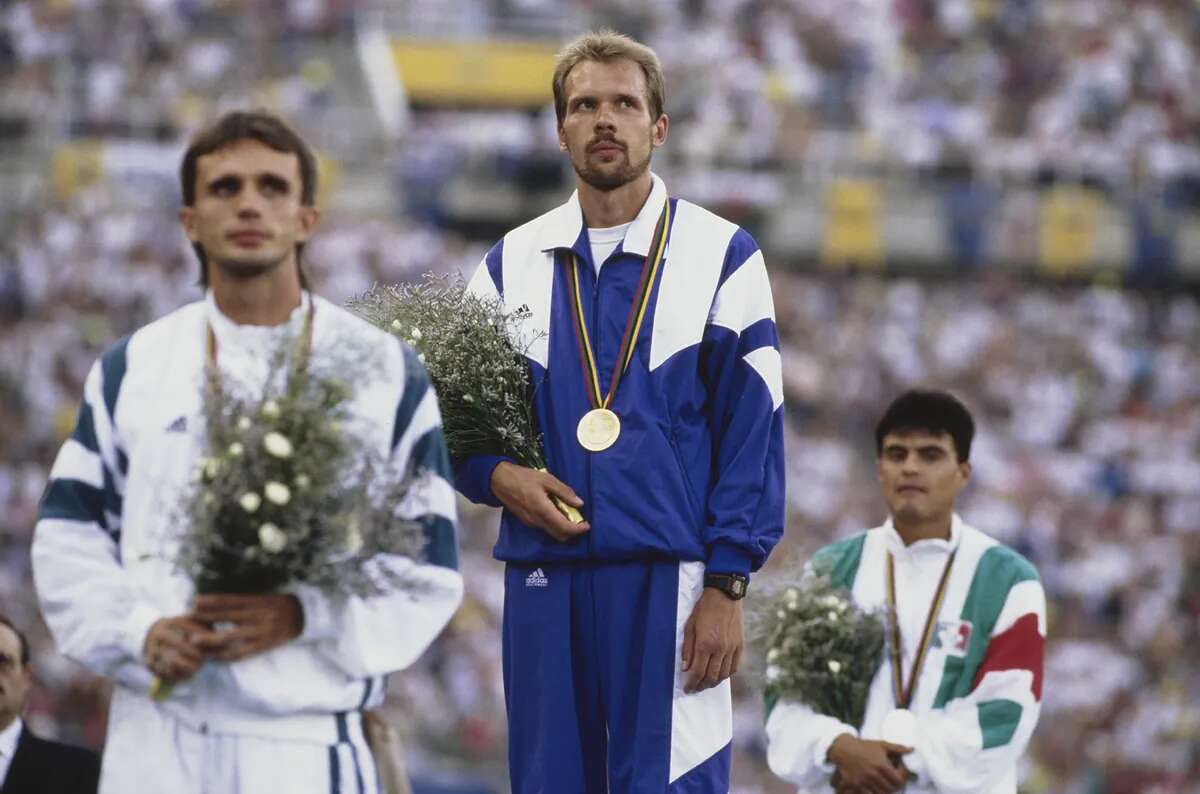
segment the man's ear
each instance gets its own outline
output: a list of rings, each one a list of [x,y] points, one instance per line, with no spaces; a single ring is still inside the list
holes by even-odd
[[[198,243],[198,234],[196,229],[195,214],[194,208],[189,206],[182,206],[179,211],[179,218],[182,229],[189,240],[193,243]]]
[[[319,222],[320,218],[320,211],[314,206],[301,206],[300,219],[301,231],[297,238],[300,241],[306,241],[315,229]]]
[[[961,475],[964,485],[969,481],[972,471],[972,467],[970,461],[965,461],[959,464],[960,475]]]
[[[560,151],[568,151],[564,128],[561,123],[557,125],[557,134],[559,142]]]
[[[664,113],[654,122],[652,130],[652,145],[655,149],[665,144],[668,135],[669,123],[669,117]]]

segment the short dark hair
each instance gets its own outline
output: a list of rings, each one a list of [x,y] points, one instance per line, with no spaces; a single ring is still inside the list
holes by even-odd
[[[936,435],[946,433],[951,436],[959,462],[968,462],[975,429],[974,422],[969,411],[957,398],[945,391],[915,389],[903,393],[889,405],[876,427],[875,434],[877,456],[882,454],[884,437],[890,433],[909,431],[924,431]]]
[[[23,667],[27,667],[30,662],[30,654],[28,641],[25,636],[16,626],[13,622],[4,615],[0,613],[0,624],[9,628],[18,638],[20,650],[20,660]]]
[[[228,112],[194,136],[182,160],[180,171],[183,206],[195,206],[197,162],[200,157],[213,153],[239,141],[254,140],[280,152],[294,154],[298,157],[301,180],[301,203],[305,206],[313,206],[315,202],[318,174],[316,157],[299,134],[278,116],[262,110]],[[199,284],[207,286],[206,256],[199,244],[192,244],[200,261]],[[296,250],[298,268],[303,243],[297,243]],[[307,280],[301,266],[300,277],[302,286],[307,286]]]

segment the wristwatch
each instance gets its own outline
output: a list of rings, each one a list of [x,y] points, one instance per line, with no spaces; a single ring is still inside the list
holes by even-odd
[[[746,595],[748,584],[748,577],[735,573],[705,573],[704,578],[704,588],[712,587],[721,591],[732,600],[742,599]]]

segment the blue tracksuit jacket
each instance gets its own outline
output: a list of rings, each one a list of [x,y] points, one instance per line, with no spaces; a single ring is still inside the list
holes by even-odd
[[[469,285],[481,295],[501,295],[509,311],[526,306],[531,313],[522,331],[537,339],[529,353],[537,414],[550,471],[580,495],[591,531],[571,542],[561,543],[504,511],[495,558],[514,563],[664,559],[705,561],[708,571],[748,573],[760,567],[783,532],[784,509],[781,364],[771,293],[763,256],[751,236],[739,227],[687,201],[673,198],[668,245],[628,372],[623,377],[611,407],[621,417],[621,438],[608,450],[589,454],[576,441],[576,423],[590,407],[571,316],[569,271],[554,253],[569,248],[579,260],[585,319],[596,356],[602,390],[607,392],[644,260],[668,191],[656,175],[650,196],[621,243],[596,274],[577,194],[565,204],[510,232],[489,251]],[[476,456],[455,462],[455,486],[472,501],[499,506],[488,484],[500,457]]]

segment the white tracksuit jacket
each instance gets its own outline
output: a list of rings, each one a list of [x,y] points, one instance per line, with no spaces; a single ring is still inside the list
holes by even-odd
[[[292,586],[304,609],[303,635],[274,650],[231,663],[209,662],[159,706],[171,717],[198,731],[334,744],[346,715],[381,702],[384,675],[411,665],[444,627],[462,599],[462,578],[457,571],[454,496],[435,393],[412,350],[336,305],[304,294],[303,303],[284,325],[273,328],[237,325],[219,313],[211,297],[184,307],[144,327],[110,348],[89,372],[77,427],[58,454],[41,508],[32,547],[35,582],[43,614],[62,652],[117,683],[113,712],[122,698],[145,698],[153,677],[141,659],[148,628],[159,618],[184,614],[194,593],[190,580],[176,568],[181,494],[204,447],[202,391],[207,323],[211,323],[218,345],[221,377],[254,389],[266,383],[268,359],[281,334],[298,335],[310,300],[316,301],[312,332],[314,360],[351,340],[374,352],[379,376],[354,394],[355,432],[377,442],[381,452],[433,471],[404,510],[424,523],[429,543],[424,562],[380,555],[374,563],[409,569],[423,587],[370,598],[334,597],[310,587]]]

